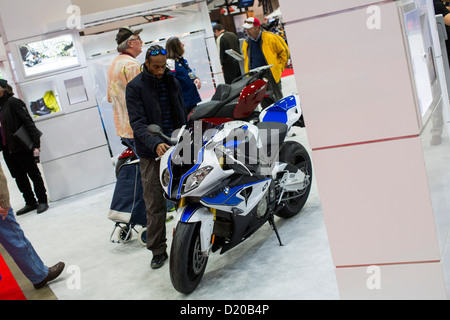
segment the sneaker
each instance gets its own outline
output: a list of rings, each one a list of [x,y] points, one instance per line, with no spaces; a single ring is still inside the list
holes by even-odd
[[[165,252],[164,254],[156,255],[154,255],[151,261],[151,263],[150,265],[152,269],[157,269],[163,266],[166,259],[168,259],[168,254]]]
[[[174,216],[173,215],[169,215],[168,217],[167,215],[165,222],[167,223],[173,220],[174,220]]]

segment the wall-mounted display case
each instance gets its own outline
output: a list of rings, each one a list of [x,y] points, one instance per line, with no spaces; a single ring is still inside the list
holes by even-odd
[[[37,126],[43,133],[41,140],[41,163],[48,190],[49,200],[54,201],[114,182],[115,178],[108,145],[94,92],[94,87],[86,63],[77,30],[70,30],[9,42],[6,46],[11,66],[16,82],[18,97],[24,101]]]
[[[95,95],[93,89],[92,83],[87,68],[80,68],[74,70],[47,76],[43,78],[20,83],[20,86],[24,102],[29,108],[32,115],[38,120],[62,115],[63,114],[77,111],[91,107],[96,105]]]

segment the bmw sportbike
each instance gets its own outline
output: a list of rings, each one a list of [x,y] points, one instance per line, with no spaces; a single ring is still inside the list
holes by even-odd
[[[240,120],[232,120],[219,124],[205,121],[195,121],[182,128],[174,138],[165,137],[159,127],[154,125],[148,126],[148,133],[162,137],[174,145],[160,158],[160,179],[167,199],[177,203],[178,222],[174,230],[170,254],[170,275],[173,286],[181,293],[189,293],[195,290],[203,276],[210,253],[218,251],[223,254],[248,238],[268,221],[275,232],[280,245],[282,241],[275,224],[274,216],[290,218],[298,214],[305,204],[311,189],[312,171],[311,160],[307,151],[299,142],[286,140],[287,135],[292,126],[300,118],[301,110],[296,96],[288,96],[262,111],[256,124]]]

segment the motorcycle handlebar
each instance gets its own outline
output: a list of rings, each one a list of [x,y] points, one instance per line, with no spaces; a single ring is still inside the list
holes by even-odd
[[[259,77],[259,74],[263,74],[273,66],[274,65],[265,65],[267,66],[263,66],[255,68],[233,80],[232,83],[234,83],[242,79],[247,76],[254,75],[258,74]]]

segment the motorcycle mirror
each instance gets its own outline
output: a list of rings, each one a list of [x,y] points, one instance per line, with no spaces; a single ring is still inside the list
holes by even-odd
[[[177,143],[177,139],[173,139],[167,136],[162,132],[161,127],[155,124],[151,124],[147,126],[147,132],[151,135],[159,136],[168,142],[169,144],[174,145]]]
[[[155,135],[160,136],[162,133],[160,126],[159,126],[155,124],[149,124],[147,128],[147,132],[152,135]]]

